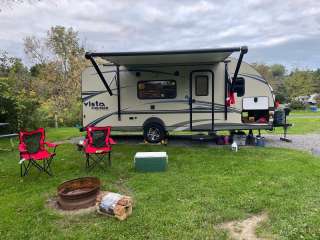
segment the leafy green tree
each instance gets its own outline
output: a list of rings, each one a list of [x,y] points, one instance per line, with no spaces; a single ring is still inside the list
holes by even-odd
[[[30,68],[30,72],[31,76],[35,78],[39,77],[42,70],[43,68],[44,70],[46,66],[44,65],[46,64],[36,64],[31,67]]]
[[[15,62],[17,59],[13,57],[10,57],[7,52],[3,51],[0,51],[0,77],[7,77],[11,68],[11,67]]]
[[[39,105],[39,100],[36,95],[35,92],[24,89],[16,90],[16,87],[11,84],[13,80],[9,78],[0,82],[0,122],[7,122],[10,124],[7,130],[12,131],[16,131],[20,129],[27,128],[36,128],[37,126],[38,118],[34,118],[35,113],[38,109]]]
[[[273,77],[276,78],[281,78],[285,76],[286,71],[285,66],[284,66],[280,64],[274,64],[270,66],[270,69]]]
[[[288,92],[285,83],[286,74],[286,70],[284,66],[280,64],[267,65],[265,64],[259,64],[255,63],[254,66],[257,71],[264,77],[272,87],[276,96],[276,99],[280,101],[281,102],[286,102],[288,99]]]
[[[8,81],[6,81],[2,80],[1,82],[0,80],[0,122],[7,122],[11,124],[5,130],[4,128],[0,129],[2,133],[3,132],[16,130],[17,125],[18,125],[17,121],[16,102],[14,96],[11,94]]]
[[[47,115],[53,118],[52,114],[58,114],[59,124],[70,124],[73,122],[79,122],[80,116],[80,111],[79,102],[81,105],[80,94],[81,88],[80,77],[81,73],[86,65],[86,61],[84,57],[85,50],[81,45],[78,37],[78,33],[71,28],[66,28],[62,26],[55,26],[49,30],[45,39],[40,40],[32,36],[25,38],[25,51],[32,61],[36,63],[31,69],[31,75],[37,83],[33,88],[41,98],[41,106],[44,110],[48,111]]]
[[[313,78],[314,88],[315,92],[320,94],[320,68],[318,69],[317,70],[313,72]]]
[[[309,95],[315,92],[316,88],[314,84],[313,73],[310,71],[304,71],[297,69],[295,69],[287,78],[285,82],[287,86],[290,97],[293,98],[299,96],[305,95]]]

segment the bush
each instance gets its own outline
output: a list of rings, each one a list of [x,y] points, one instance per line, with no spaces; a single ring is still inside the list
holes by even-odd
[[[302,103],[301,101],[293,100],[290,102],[290,107],[291,109],[300,110],[304,110],[306,108],[306,104]]]
[[[17,106],[15,99],[12,95],[10,95],[9,89],[9,85],[8,83],[4,81],[0,81],[0,122],[6,122],[10,123],[10,125],[5,127],[0,128],[0,133],[6,133],[11,132],[16,130],[17,122],[17,117],[16,104]]]
[[[34,129],[40,126],[48,126],[48,122],[43,120],[49,115],[43,109],[40,104],[39,99],[35,92],[31,91],[21,90],[17,93],[10,87],[10,83],[5,81],[0,81],[0,122],[8,122],[9,126],[5,128],[1,129],[2,133],[15,132],[21,129]]]
[[[57,122],[59,127],[69,127],[74,126],[80,123],[81,121],[81,105],[82,105],[81,101],[70,101],[70,106],[60,110],[55,110],[58,108],[53,100],[49,99],[41,104],[40,108],[38,109],[36,114],[38,115],[38,122],[41,126],[45,126],[54,127],[55,125],[55,117],[57,118]]]
[[[72,102],[70,107],[67,109],[65,109],[63,114],[64,118],[63,126],[76,126],[76,125],[81,123],[82,121],[82,116],[81,112],[82,106],[82,102],[80,101],[75,101],[73,102]]]
[[[16,105],[17,119],[17,130],[22,129],[33,129],[37,128],[37,121],[39,119],[34,116],[36,112],[40,105],[39,100],[36,95],[33,91],[28,92],[24,91],[20,91],[20,92],[15,98]]]

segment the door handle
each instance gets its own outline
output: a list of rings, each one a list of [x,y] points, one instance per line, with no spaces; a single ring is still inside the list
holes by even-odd
[[[195,103],[197,101],[194,99],[192,99],[192,103]]]

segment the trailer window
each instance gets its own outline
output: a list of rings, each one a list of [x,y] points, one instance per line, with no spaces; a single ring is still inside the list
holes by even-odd
[[[209,80],[207,75],[199,75],[195,76],[195,90],[196,96],[208,96],[209,92],[209,85],[208,87]]]
[[[139,99],[166,99],[175,98],[176,96],[176,82],[173,80],[151,80],[149,81],[139,81],[138,84],[137,88],[138,96]]]

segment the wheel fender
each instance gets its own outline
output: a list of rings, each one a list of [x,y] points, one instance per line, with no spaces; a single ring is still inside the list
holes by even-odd
[[[164,129],[165,130],[166,130],[165,127],[165,125],[163,121],[159,118],[155,117],[150,117],[152,118],[148,118],[143,124],[143,128],[146,128],[144,127],[151,123],[155,123],[161,125]]]

